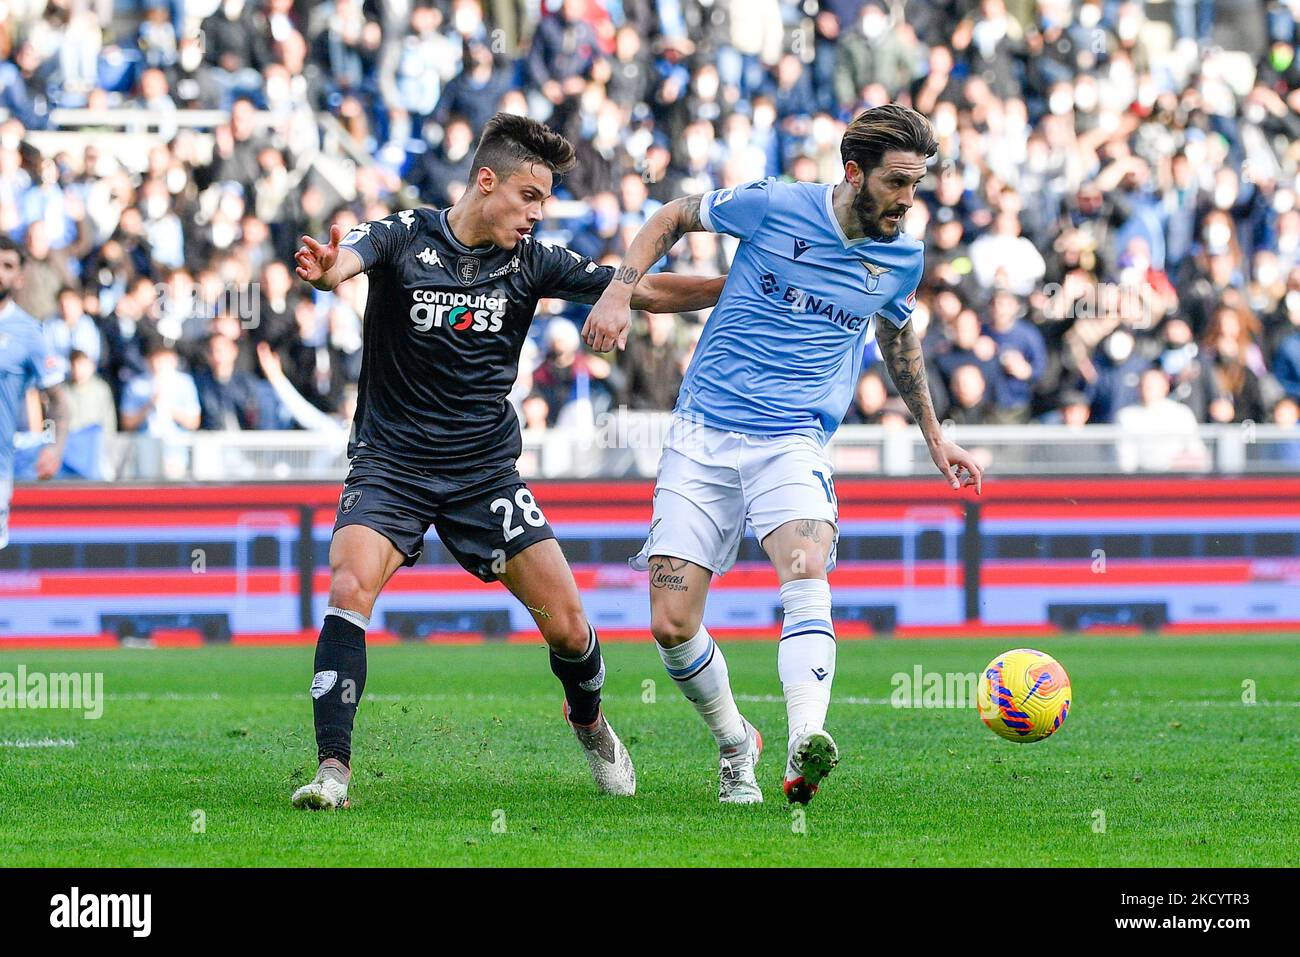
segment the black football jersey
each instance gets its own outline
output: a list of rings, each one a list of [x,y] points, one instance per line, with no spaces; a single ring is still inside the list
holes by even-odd
[[[471,249],[462,245],[450,231],[446,210],[406,209],[384,219],[358,224],[339,244],[359,254],[370,280],[364,319],[364,350],[349,455],[375,454],[423,469],[475,479],[512,468],[522,450],[518,420],[507,398],[517,376],[520,353],[540,298],[557,298],[594,304],[611,280],[615,269],[528,236],[511,251],[492,245]]]

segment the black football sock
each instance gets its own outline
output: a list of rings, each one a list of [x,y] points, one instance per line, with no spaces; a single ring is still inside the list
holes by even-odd
[[[315,672],[311,687],[318,754],[318,759],[335,758],[350,766],[351,743],[354,720],[366,679],[365,629],[369,619],[356,612],[330,607],[326,612],[315,652]]]
[[[550,651],[551,670],[563,685],[569,708],[569,720],[576,725],[591,725],[598,719],[600,707],[600,693],[605,674],[603,659],[595,630],[589,625],[589,642],[586,652],[578,658],[567,658]]]

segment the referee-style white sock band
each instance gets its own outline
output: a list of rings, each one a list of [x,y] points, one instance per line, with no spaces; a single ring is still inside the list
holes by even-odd
[[[325,611],[326,616],[333,615],[341,618],[355,625],[364,631],[368,628],[370,621],[368,617],[352,610],[329,606]]]
[[[831,597],[828,583],[823,580],[806,579],[788,582],[780,588],[785,613],[778,653],[778,670],[785,695],[791,744],[805,732],[822,729],[829,704],[835,668],[836,646],[831,618]]]
[[[702,624],[696,634],[686,642],[671,648],[656,645],[668,673],[708,726],[720,748],[734,746],[744,741],[747,733],[730,689],[728,668],[722,652]]]
[[[780,589],[780,594],[785,616],[785,623],[796,623],[808,620],[819,620],[830,621],[832,608],[831,594],[828,581],[820,579],[800,579],[785,583]]]

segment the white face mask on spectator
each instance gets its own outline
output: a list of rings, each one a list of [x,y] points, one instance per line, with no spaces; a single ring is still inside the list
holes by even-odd
[[[462,4],[455,12],[453,19],[453,24],[456,31],[464,36],[469,36],[475,33],[482,24],[482,20],[477,9],[474,5]]]
[[[1108,338],[1106,345],[1106,351],[1111,360],[1116,363],[1121,363],[1128,359],[1133,352],[1134,340],[1130,334],[1121,330],[1114,333]]]

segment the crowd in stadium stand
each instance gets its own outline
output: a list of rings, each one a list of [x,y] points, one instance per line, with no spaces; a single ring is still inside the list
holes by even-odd
[[[1296,422],[1300,390],[1300,0],[925,0],[336,0],[320,4],[291,0],[6,0],[0,8],[0,227],[27,250],[21,306],[44,322],[51,347],[69,360],[74,424],[164,435],[195,429],[346,428],[359,371],[365,278],[324,295],[298,282],[289,265],[299,239],[418,204],[449,205],[464,191],[476,135],[497,108],[542,118],[577,143],[579,166],[559,186],[538,236],[611,264],[657,206],[678,196],[770,176],[837,183],[841,130],[859,110],[895,100],[930,116],[941,147],[905,228],[927,243],[927,269],[913,321],[923,337],[938,414],[959,423]],[[642,317],[625,353],[589,355],[577,334],[585,308],[544,300],[513,399],[527,428],[555,427],[580,395],[602,408],[670,409],[705,315]],[[163,118],[161,133],[127,155],[94,143],[44,156],[31,143],[59,108],[143,108]],[[871,352],[846,422],[902,425],[910,420]],[[736,241],[701,232],[682,240],[662,268],[704,276],[725,271]],[[365,151],[345,197],[313,165],[329,121]],[[209,131],[169,121],[176,110],[228,110],[229,119]],[[235,291],[257,287],[256,309]]]

